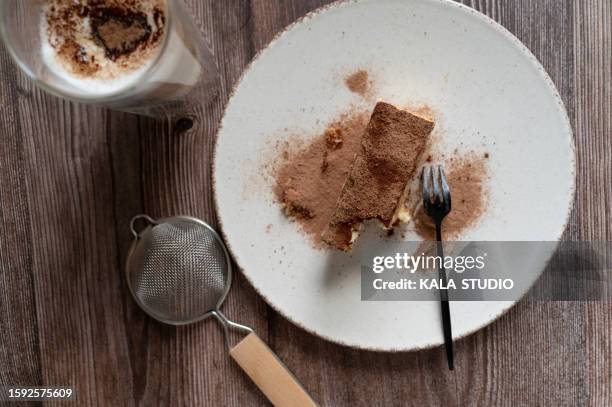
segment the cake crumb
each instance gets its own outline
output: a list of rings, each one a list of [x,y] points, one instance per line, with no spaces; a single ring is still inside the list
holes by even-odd
[[[326,141],[327,145],[330,149],[336,149],[340,147],[343,143],[342,132],[341,128],[337,126],[330,126],[325,132]]]

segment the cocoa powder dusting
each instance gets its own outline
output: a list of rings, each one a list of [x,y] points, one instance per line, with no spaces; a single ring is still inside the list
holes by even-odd
[[[140,67],[153,57],[159,46],[165,29],[165,0],[45,0],[44,14],[46,26],[43,40],[56,50],[58,60],[68,71],[77,76],[112,80],[122,73],[130,72]]]
[[[365,97],[370,93],[372,84],[369,78],[368,70],[361,69],[349,75],[345,79],[345,83],[349,90],[360,95],[360,96]]]
[[[140,45],[145,43],[149,40],[152,30],[147,21],[147,16],[143,13],[111,9],[105,10],[96,10],[96,14],[92,14],[92,33],[94,36],[104,48],[107,57],[112,60],[115,60],[122,55],[126,55],[136,50]]]
[[[311,141],[301,145],[297,137],[287,145],[282,143],[282,150],[277,143],[278,156],[272,167],[275,179],[274,192],[277,199],[283,206],[287,216],[297,221],[315,248],[329,247],[323,240],[322,236],[337,209],[338,199],[350,174],[370,118],[370,110],[347,112],[329,124],[325,130]],[[443,233],[446,240],[456,239],[466,229],[476,224],[486,209],[487,201],[487,164],[489,153],[474,153],[463,156],[455,150],[455,155],[447,161],[447,179],[452,192],[453,206],[451,213],[445,218],[443,225]],[[435,239],[435,230],[429,218],[424,214],[420,200],[411,200],[414,228],[423,239],[430,240]],[[434,161],[429,145],[425,147],[423,161]],[[431,117],[431,111],[424,109],[414,109],[421,117]],[[385,181],[390,176],[383,170]],[[266,229],[269,233],[270,224]]]
[[[384,102],[377,102],[361,141],[360,149],[342,191],[328,228],[323,232],[323,239],[332,246],[342,250],[349,250],[352,239],[351,230],[366,220],[378,218],[387,229],[393,227],[398,206],[404,204],[406,185],[412,179],[434,126],[434,122],[423,118]]]
[[[284,152],[281,156],[282,162],[276,173],[276,183],[274,190],[277,199],[284,205],[287,215],[297,220],[303,230],[307,234],[316,248],[322,247],[321,234],[327,225],[335,209],[337,200],[350,171],[352,163],[360,145],[361,138],[369,119],[369,111],[358,111],[344,114],[329,125],[327,129],[309,144],[295,152]]]
[[[64,57],[75,62],[73,65],[73,72],[78,75],[83,76],[88,76],[92,75],[99,70],[100,67],[95,58],[88,55],[84,48],[74,41],[72,40],[66,40],[65,42],[58,46],[58,53]]]
[[[487,199],[487,192],[486,188],[487,172],[486,161],[488,153],[484,157],[473,154],[462,157],[454,157],[447,168],[446,177],[451,191],[452,205],[452,210],[442,223],[443,239],[448,240],[455,239],[466,229],[476,224],[486,207]],[[431,220],[424,212],[423,208],[420,204],[416,207],[414,216],[416,232],[425,240],[435,240],[435,228]]]

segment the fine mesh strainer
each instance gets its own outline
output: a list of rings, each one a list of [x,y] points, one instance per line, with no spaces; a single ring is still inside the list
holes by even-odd
[[[316,406],[314,402],[287,368],[257,335],[249,327],[230,321],[219,310],[231,287],[232,267],[227,249],[216,231],[203,221],[191,217],[179,216],[155,220],[146,215],[138,215],[131,220],[130,229],[135,238],[127,259],[126,272],[129,289],[138,305],[151,317],[161,322],[173,325],[183,325],[200,321],[212,315],[223,325],[226,342],[231,356],[251,378],[275,406]],[[230,329],[247,335],[233,347],[230,343]],[[137,223],[144,227],[138,231]]]

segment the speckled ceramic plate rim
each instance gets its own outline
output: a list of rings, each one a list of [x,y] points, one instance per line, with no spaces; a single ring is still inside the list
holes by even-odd
[[[527,57],[547,85],[559,107],[571,135],[571,168],[570,203],[562,226],[556,240],[560,240],[568,224],[575,200],[576,182],[576,151],[573,130],[566,108],[554,83],[542,65],[527,47],[509,31],[496,21],[472,8],[450,0],[426,0],[431,2],[457,8],[460,12],[469,13],[494,27]],[[278,33],[274,37],[266,46],[256,53],[252,60],[248,63],[237,81],[233,86],[215,135],[213,151],[211,176],[215,211],[219,214],[219,205],[216,187],[216,161],[218,141],[226,116],[227,108],[232,101],[253,64],[257,63],[262,56],[282,38],[285,34],[304,22],[314,18],[332,9],[340,7],[347,7],[353,4],[358,3],[362,0],[339,0],[311,11],[290,24]],[[237,267],[258,294],[272,308],[293,324],[312,334],[328,341],[349,347],[378,352],[404,352],[430,349],[441,345],[441,343],[433,343],[421,346],[401,348],[366,347],[359,344],[349,343],[328,336],[306,326],[295,320],[269,298],[265,295],[244,270],[239,258],[233,250],[223,227],[223,219],[217,215],[220,233]],[[505,314],[519,302],[510,300],[506,305],[497,312],[490,314],[487,321],[457,336],[453,336],[454,340],[465,338],[491,324]],[[533,280],[537,281],[543,270],[541,270]]]

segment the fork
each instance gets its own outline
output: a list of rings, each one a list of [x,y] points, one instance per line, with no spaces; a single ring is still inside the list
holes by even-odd
[[[452,332],[447,285],[447,277],[444,265],[444,259],[441,228],[443,219],[448,215],[451,210],[451,196],[442,165],[432,166],[427,165],[423,167],[421,176],[422,182],[423,205],[426,213],[434,222],[436,231],[437,251],[437,255],[442,259],[438,272],[443,287],[439,290],[444,339],[447,359],[449,370],[454,370]]]

